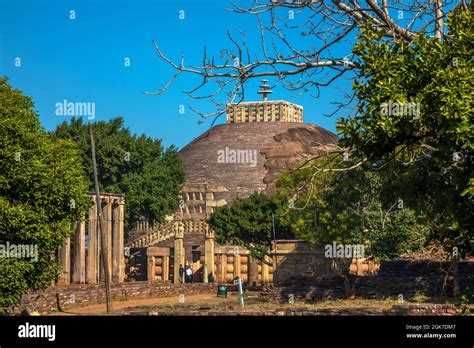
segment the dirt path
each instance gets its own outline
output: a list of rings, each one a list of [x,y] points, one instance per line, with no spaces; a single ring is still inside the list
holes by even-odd
[[[167,304],[179,303],[179,296],[171,296],[173,297],[157,298],[131,299],[126,301],[114,301],[113,306],[114,312],[117,312],[128,307],[133,307],[154,305]],[[104,302],[103,304],[94,304],[82,307],[77,307],[65,310],[64,312],[58,312],[50,313],[49,315],[59,316],[70,315],[101,315],[106,314],[106,306]],[[201,300],[205,300],[216,297],[215,293],[207,293],[203,294],[191,294],[185,296],[186,303],[194,302],[198,302]]]

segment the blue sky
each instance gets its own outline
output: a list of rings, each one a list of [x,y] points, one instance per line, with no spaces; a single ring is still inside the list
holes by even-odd
[[[55,115],[55,104],[64,100],[75,102],[94,102],[96,106],[96,120],[106,120],[119,115],[124,117],[126,125],[134,132],[162,139],[166,146],[174,144],[180,148],[210,127],[210,121],[198,124],[199,117],[189,110],[188,105],[212,112],[213,106],[209,100],[197,102],[181,92],[195,85],[196,79],[191,76],[182,75],[162,96],[149,96],[142,93],[162,87],[173,74],[172,68],[158,58],[151,41],[155,39],[166,54],[177,60],[184,51],[186,64],[199,64],[202,60],[203,46],[218,56],[221,48],[231,47],[226,32],[227,28],[238,37],[238,30],[248,33],[250,50],[260,52],[257,22],[253,16],[237,14],[224,10],[231,5],[228,1],[190,0],[160,1],[156,0],[60,0],[18,0],[12,1],[0,0],[0,75],[8,75],[11,84],[33,98],[43,126],[50,130],[69,117]],[[304,106],[305,122],[316,123],[334,132],[336,119],[322,116],[334,110],[333,101],[341,100],[342,94],[335,86],[323,89],[319,100],[307,95],[295,98],[288,91],[277,87],[270,99],[285,99]],[[252,81],[245,101],[260,100],[260,96],[254,93],[261,81]],[[338,86],[349,90],[351,81],[341,81]],[[179,113],[179,105],[185,105],[187,112],[183,115]],[[185,20],[179,20],[179,10],[185,10]],[[21,67],[15,67],[15,58],[21,58]],[[130,67],[123,66],[126,57],[130,58]],[[69,17],[71,10],[75,11],[76,17],[73,21]],[[217,123],[225,122],[223,117]],[[295,40],[303,40],[298,35]]]

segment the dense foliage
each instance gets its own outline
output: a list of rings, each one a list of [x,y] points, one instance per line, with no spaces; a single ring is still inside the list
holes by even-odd
[[[362,67],[354,86],[359,102],[359,116],[340,120],[337,130],[342,134],[341,144],[352,150],[352,159],[366,158],[381,166],[395,160],[405,165],[413,186],[417,186],[416,199],[430,211],[430,225],[435,228],[433,237],[450,249],[456,245],[464,254],[473,249],[474,178],[473,173],[474,128],[473,119],[474,89],[474,38],[472,8],[471,3],[469,9],[456,8],[449,16],[448,23],[449,31],[446,39],[439,40],[420,34],[413,43],[408,43],[402,40],[387,41],[378,33],[367,28],[363,30],[353,52],[361,58]],[[398,107],[390,109],[387,113],[387,105]]]
[[[120,116],[106,122],[100,121],[93,124],[94,137],[96,144],[96,153],[100,191],[125,194],[125,224],[127,229],[140,218],[144,217],[151,222],[162,221],[166,215],[174,212],[178,206],[180,189],[185,177],[184,169],[177,150],[174,146],[164,150],[160,140],[153,139],[144,135],[139,136],[132,134],[129,129],[124,127],[124,121]],[[72,118],[70,123],[64,122],[58,126],[54,134],[58,138],[71,139],[78,145],[82,158],[82,165],[89,180],[89,190],[93,191],[93,176],[90,145],[87,125],[79,118]]]
[[[238,198],[233,201],[232,206],[217,208],[212,215],[209,222],[216,232],[217,243],[231,243],[235,245],[248,247],[256,257],[263,258],[264,254],[268,252],[273,238],[272,213],[276,208],[278,204],[275,199],[260,193],[255,193],[247,198]],[[278,231],[277,238],[280,239],[291,238],[292,235],[288,228],[280,224],[278,217],[275,217],[275,230]]]
[[[393,167],[384,171],[372,171],[364,167],[345,172],[327,173],[311,178],[314,171],[312,166],[281,177],[278,184],[280,201],[288,201],[287,205],[281,204],[278,212],[283,224],[291,227],[297,237],[319,244],[330,244],[334,242],[346,245],[364,245],[365,256],[377,259],[389,259],[405,253],[419,250],[425,245],[430,231],[424,223],[424,215],[415,209],[405,197],[410,195],[406,188],[399,170]],[[301,186],[309,182],[313,185]]]
[[[34,105],[31,99],[9,85],[6,78],[0,78],[0,243],[2,250],[0,257],[0,311],[11,305],[18,304],[26,291],[44,288],[50,285],[58,273],[59,266],[55,258],[55,254],[64,241],[66,236],[71,233],[73,224],[86,209],[88,204],[87,185],[80,162],[80,157],[72,141],[64,139],[54,139],[40,126],[39,117],[33,109]],[[25,251],[20,258],[12,252],[14,246],[27,246],[33,246],[33,255]],[[25,256],[32,256],[37,252],[33,258]]]

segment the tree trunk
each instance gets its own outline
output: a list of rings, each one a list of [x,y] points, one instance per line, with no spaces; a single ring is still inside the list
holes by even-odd
[[[341,276],[343,280],[345,296],[348,300],[354,298],[356,294],[356,290],[357,278],[350,274],[350,267],[352,263],[352,258],[343,258],[339,259],[335,259],[336,267],[337,271]]]

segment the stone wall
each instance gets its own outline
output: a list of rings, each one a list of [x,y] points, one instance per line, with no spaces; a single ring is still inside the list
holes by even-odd
[[[73,284],[66,287],[51,287],[43,291],[33,292],[29,293],[23,297],[22,305],[11,310],[11,314],[20,314],[26,307],[30,310],[45,314],[59,309],[66,310],[76,307],[105,302],[105,288],[103,284]],[[169,282],[144,282],[111,283],[112,300],[117,301],[123,301],[128,299],[147,298],[157,298],[199,293],[212,293],[216,291],[216,285],[211,283],[207,284],[200,283],[182,284],[173,284]]]
[[[435,262],[428,260],[413,261],[401,260],[382,261],[378,274],[354,276],[356,283],[356,297],[375,298],[397,297],[401,294],[405,300],[418,294],[429,297],[452,296],[452,274],[448,272],[450,266],[449,262]],[[312,300],[344,298],[344,287],[342,278],[335,276],[296,276],[283,281],[280,287],[272,288],[265,288],[262,292],[262,296],[266,296],[271,300],[287,302],[290,295],[293,295],[295,299]],[[460,280],[460,289],[474,288],[474,262],[461,262],[459,266]]]
[[[322,246],[317,247],[313,246],[306,242],[301,240],[277,240],[273,245],[271,254],[273,255],[273,264],[276,265],[273,279],[274,285],[280,285],[285,283],[286,281],[295,277],[321,277],[334,275],[334,268],[333,259],[325,257],[324,250]],[[379,265],[374,262],[364,258],[359,259],[354,259],[350,267],[351,274],[363,275],[372,274],[378,271]]]
[[[227,310],[223,311],[213,310],[192,310],[180,311],[178,310],[172,314],[178,316],[354,316],[367,315],[371,316],[394,315],[425,316],[423,315],[436,316],[446,316],[459,315],[463,309],[451,304],[399,304],[388,308],[372,307],[339,307],[317,308],[293,307],[295,308],[279,308],[272,310],[263,310],[259,311],[251,310]],[[154,315],[165,316],[169,315],[168,313],[156,312],[145,313],[139,309],[136,311],[131,311],[126,314],[132,315],[134,314],[143,315]],[[474,313],[474,306],[469,306],[464,314]]]

